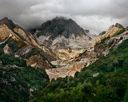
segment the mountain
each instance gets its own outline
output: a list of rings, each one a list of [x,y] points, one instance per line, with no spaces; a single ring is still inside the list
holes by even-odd
[[[34,36],[19,26],[15,24],[10,20],[7,18],[3,18],[0,22],[0,41],[3,47],[4,53],[9,54],[13,54],[17,57],[23,57],[21,58],[26,59],[26,61],[30,66],[34,66],[42,68],[52,68],[52,66],[49,61],[52,60],[58,59],[57,58],[57,57],[55,53],[50,49],[49,49],[42,45],[40,45]],[[34,59],[32,58],[32,57],[36,58]],[[36,59],[38,60],[35,61],[35,60]],[[37,57],[40,56],[42,57]],[[34,60],[34,62],[32,61]]]
[[[41,30],[41,32],[43,35],[50,35],[50,39],[54,39],[59,36],[62,35],[66,38],[69,38],[73,33],[75,36],[76,37],[82,34],[86,35],[85,31],[83,31],[85,30],[81,28],[76,22],[71,19],[67,19],[63,17],[57,17],[53,19],[46,22],[42,24],[39,30]],[[40,33],[39,34],[38,32],[37,36],[41,36],[39,35]]]
[[[40,102],[47,100],[47,102],[50,101],[54,102],[61,101],[62,101],[63,98],[63,102],[89,102],[127,102],[128,98],[128,91],[125,89],[128,89],[128,79],[127,81],[128,75],[128,35],[127,31],[114,36],[109,39],[104,40],[97,45],[97,46],[102,45],[102,47],[106,48],[106,44],[108,44],[107,46],[109,47],[109,43],[112,48],[108,54],[104,56],[99,56],[99,58],[92,64],[87,67],[85,67],[79,72],[75,73],[75,76],[73,77],[58,78],[57,80],[52,80],[47,86],[47,88],[45,88],[39,91],[37,95],[30,100],[33,102],[37,100]],[[111,43],[114,41],[116,43]],[[86,53],[85,58],[87,55]],[[111,46],[115,45],[114,46],[114,47]],[[100,47],[99,51],[101,49]],[[123,39],[125,40],[120,40]]]
[[[127,38],[126,32],[127,33],[126,29],[121,25],[117,23],[116,24],[111,26],[108,30],[104,32],[105,33],[94,38],[89,39],[87,32],[90,32],[84,30],[76,24],[73,20],[64,18],[58,18],[58,17],[50,21],[45,22],[38,30],[34,35],[28,32],[19,26],[13,23],[13,21],[12,21],[7,18],[3,18],[0,22],[0,43],[2,47],[1,47],[5,54],[9,55],[13,55],[17,58],[21,58],[25,60],[28,67],[29,66],[34,67],[42,69],[46,69],[47,74],[48,74],[50,79],[55,79],[59,77],[74,76],[76,72],[81,70],[84,66],[88,66],[93,63],[97,60],[102,56],[106,56],[111,50],[112,49],[116,47]],[[51,47],[48,47],[46,43],[45,45],[46,40],[41,45],[38,41],[41,36],[42,37],[46,38],[46,36],[52,36],[47,39],[47,42],[50,44],[51,41]],[[60,30],[58,27],[64,28],[62,33],[55,32],[54,29],[57,28]],[[58,42],[58,36],[62,36],[63,39],[60,38],[61,43]],[[74,42],[72,43],[73,47],[67,45],[70,45],[73,40]],[[72,36],[73,34],[75,38],[72,39],[70,36]],[[79,45],[79,41],[84,46]],[[53,47],[53,42],[56,46],[57,43],[57,46]],[[87,40],[83,39],[84,37],[88,38]],[[40,37],[36,35],[41,34]],[[64,46],[66,42],[66,46],[64,48],[63,44]],[[60,45],[62,47],[56,47]],[[72,30],[75,28],[77,30]],[[67,42],[64,41],[65,38]],[[79,38],[81,39],[76,39]],[[56,40],[56,45],[55,43]],[[56,67],[55,69],[53,68]]]
[[[128,89],[127,85],[128,71],[127,67],[128,63],[128,32],[127,28],[123,27],[121,24],[117,23],[111,26],[105,31],[94,37],[91,37],[88,30],[85,30],[76,23],[71,19],[67,19],[62,17],[58,17],[44,23],[38,29],[34,29],[27,31],[6,17],[0,20],[0,101],[5,102],[11,101],[14,102],[43,102],[41,101],[50,102],[58,102],[62,101],[62,97],[64,102],[102,102],[110,101],[111,102],[122,102],[127,99],[127,91],[125,92],[126,88]],[[29,33],[31,32],[34,33],[34,34]]]
[[[32,92],[39,90],[44,87],[49,80],[49,79],[45,71],[46,70],[40,70],[29,67],[26,65],[26,61],[20,58],[16,58],[12,55],[8,55],[4,54],[4,53],[0,47],[0,101],[3,102],[26,102],[28,101],[30,96],[34,93]]]
[[[94,41],[94,45],[103,41],[104,40],[112,37],[120,34],[124,32],[125,30],[125,29],[121,24],[117,23],[114,25],[110,26],[108,30],[104,32],[105,33],[97,37]]]
[[[44,45],[53,49],[59,49],[70,48],[68,47],[73,48],[84,48],[88,45],[85,44],[88,43],[91,39],[91,37],[90,37],[86,34],[90,32],[87,30],[85,30],[79,26],[76,22],[71,19],[69,19],[62,17],[57,17],[53,19],[45,22],[45,23],[42,24],[36,32],[37,33],[35,33],[38,39],[38,41],[42,44],[46,44]]]
[[[122,26],[116,26],[120,24],[116,24],[111,26],[110,26],[108,30],[102,35],[100,35],[92,39],[94,40],[90,41],[92,42],[90,47],[77,52],[73,51],[69,53],[69,56],[71,56],[71,60],[70,58],[62,62],[59,62],[57,61],[52,64],[60,65],[59,68],[54,69],[50,70],[51,69],[46,70],[46,71],[50,78],[51,80],[52,78],[57,79],[59,77],[74,76],[77,71],[81,71],[81,70],[85,65],[86,67],[93,63],[97,60],[101,58],[103,56],[107,56],[111,51],[113,49],[117,47],[125,40],[128,39],[127,30]],[[63,53],[62,51],[64,50],[59,50]],[[63,58],[65,58],[64,56]],[[58,71],[55,71],[56,70]]]
[[[4,18],[0,20],[0,25],[5,24],[6,25],[11,29],[15,28],[17,25],[13,23],[14,22],[6,17],[4,17]]]

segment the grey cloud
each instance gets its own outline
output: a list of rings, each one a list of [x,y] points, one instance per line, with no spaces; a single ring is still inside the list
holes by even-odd
[[[106,29],[106,28],[114,23],[118,22],[122,24],[127,25],[128,21],[127,22],[128,14],[127,12],[128,8],[128,0],[0,0],[0,18],[7,16],[8,17],[14,20],[14,21],[20,25],[21,25],[26,28],[34,27],[39,25],[49,19],[51,19],[57,16],[63,16],[74,19],[76,22],[84,28],[87,29],[85,28],[92,30],[92,32],[101,32],[101,31]]]

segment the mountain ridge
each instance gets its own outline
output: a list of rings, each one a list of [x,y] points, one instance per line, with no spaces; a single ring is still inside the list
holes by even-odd
[[[69,37],[61,36],[51,39],[49,35],[42,36],[46,42],[40,43],[38,42],[39,38],[35,35],[28,32],[21,27],[15,24],[10,20],[8,18],[4,18],[0,23],[0,74],[0,85],[2,85],[2,89],[0,86],[1,95],[0,100],[7,100],[7,97],[14,102],[21,101],[28,101],[32,102],[39,101],[39,102],[46,101],[55,102],[59,100],[60,102],[64,97],[64,102],[77,101],[75,100],[82,102],[86,100],[88,102],[95,102],[101,101],[105,102],[106,100],[111,101],[119,102],[123,101],[123,97],[125,93],[126,84],[128,75],[127,73],[128,53],[127,54],[128,48],[127,49],[128,41],[128,30],[121,25],[117,23],[111,26],[107,31],[100,35],[90,39],[85,33],[81,37],[80,32],[77,37],[73,34]],[[50,43],[49,47],[46,46]]]
[[[62,34],[63,35],[65,36],[63,37],[69,38],[70,34],[75,34],[76,37],[78,34],[85,34],[86,36],[86,34],[83,28],[80,27],[76,22],[71,19],[69,19],[62,17],[57,17],[51,20],[49,20],[42,24],[40,28],[38,29],[41,30],[42,34],[47,35],[51,35],[51,39],[53,39]]]
[[[0,39],[1,39],[1,41],[4,41],[4,40],[11,39],[14,43],[13,43],[14,45],[13,46],[18,46],[19,48],[17,49],[17,51],[23,53],[25,52],[25,48],[28,48],[28,49],[26,49],[26,52],[28,50],[29,52],[27,52],[28,54],[30,51],[29,51],[29,48],[31,50],[31,48],[34,48],[37,49],[37,52],[40,52],[38,54],[41,54],[44,58],[47,61],[44,61],[44,63],[48,63],[50,67],[51,65],[50,62],[47,59],[53,60],[53,59],[56,59],[57,58],[56,55],[52,52],[52,50],[49,49],[50,49],[45,47],[45,46],[42,46],[38,44],[38,42],[36,39],[33,35],[26,31],[23,28],[19,26],[14,24],[11,20],[8,19],[8,18],[5,18],[1,20],[0,25],[1,27],[0,27]],[[12,27],[11,28],[7,26],[11,26],[11,25],[14,25],[14,27]],[[18,53],[14,52],[14,54],[18,54]],[[22,52],[22,49],[24,49],[23,51],[24,51],[24,52]],[[10,24],[10,21],[11,21],[11,24]],[[6,49],[6,52],[7,52],[7,49]],[[13,50],[13,49],[12,50]],[[17,55],[16,56],[17,56]],[[19,55],[18,56],[19,56]],[[51,57],[52,56],[52,57]]]
[[[36,37],[37,35],[37,40],[42,44],[44,43],[47,47],[56,49],[71,48],[77,48],[82,47],[80,48],[86,47],[88,42],[92,39],[89,35],[89,30],[85,30],[78,25],[74,20],[62,17],[57,17],[51,20],[49,20],[42,24],[39,29],[38,28],[36,32],[35,33]]]

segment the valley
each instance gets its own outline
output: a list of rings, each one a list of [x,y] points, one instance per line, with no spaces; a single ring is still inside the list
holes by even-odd
[[[46,102],[50,101],[50,97],[53,102],[60,102],[60,98],[60,97],[64,97],[69,94],[74,97],[74,99],[70,97],[66,96],[68,98],[63,101],[65,102],[69,102],[70,99],[73,100],[77,98],[83,102],[83,97],[87,97],[85,102],[95,102],[93,99],[97,98],[98,102],[101,100],[100,94],[104,91],[106,87],[110,87],[113,91],[112,95],[114,94],[116,98],[119,97],[121,98],[114,102],[120,102],[120,100],[123,100],[123,96],[121,96],[117,93],[114,92],[117,91],[121,90],[125,95],[124,88],[126,88],[127,70],[127,57],[127,48],[128,32],[127,28],[118,23],[111,26],[103,33],[99,35],[94,35],[89,32],[89,30],[84,29],[78,25],[74,20],[61,17],[57,17],[51,20],[45,22],[39,27],[35,28],[35,31],[31,33],[13,22],[13,21],[6,17],[0,20],[0,72],[0,74],[1,72],[0,83],[4,89],[0,88],[0,90],[5,94],[0,94],[4,97],[0,99],[6,100],[6,97],[3,95],[9,95],[6,92],[12,85],[15,84],[15,90],[19,90],[18,91],[19,96],[15,101],[14,96],[18,93],[14,91],[11,101],[16,102],[18,99],[23,98],[21,102],[25,100],[32,102],[38,102],[36,101],[42,102],[42,100],[47,100]],[[123,82],[120,86],[117,79]],[[106,89],[105,94],[112,92]],[[116,79],[120,71],[120,77]],[[121,89],[117,90],[118,83],[120,88]],[[114,84],[117,89],[113,90]],[[77,97],[75,93],[78,93],[79,97]],[[21,93],[22,91],[25,95],[25,96]],[[102,81],[105,79],[107,82]],[[91,93],[85,93],[89,91]],[[53,98],[55,93],[55,99]],[[108,96],[102,96],[106,98]],[[110,78],[110,83],[109,80],[109,76]],[[42,92],[44,91],[45,95]],[[56,101],[57,98],[59,101]],[[108,86],[107,81],[109,84]],[[115,80],[112,79],[115,78]],[[60,93],[60,95],[57,94]]]

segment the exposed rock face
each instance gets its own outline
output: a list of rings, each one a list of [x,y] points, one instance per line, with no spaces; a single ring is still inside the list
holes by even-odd
[[[57,61],[54,60],[55,64],[57,62],[58,64],[57,65],[61,64],[60,63],[65,65],[67,62],[71,62],[70,60],[74,59],[75,57],[80,56],[78,55],[84,51],[84,50],[89,48],[91,44],[91,36],[89,36],[89,30],[85,30],[80,27],[76,22],[71,19],[61,18],[63,17],[57,17],[57,18],[50,20],[42,24],[40,28],[35,32],[35,34],[39,43],[42,44],[51,49],[55,52],[59,59],[57,60]],[[58,60],[59,60],[59,64],[58,61]]]
[[[24,55],[30,52],[32,50],[28,48],[31,48],[29,47],[37,49],[38,51],[42,53],[42,56],[44,56],[45,60],[44,62],[47,61],[48,58],[50,57],[51,60],[51,57],[56,59],[56,57],[57,59],[56,54],[53,53],[52,50],[49,49],[44,46],[41,46],[36,39],[36,38],[29,33],[24,30],[24,29],[19,26],[15,24],[10,20],[7,18],[5,18],[1,20],[0,23],[0,40],[1,44],[4,43],[6,44],[2,47],[4,47],[3,49],[6,54],[11,54],[9,53],[14,52],[14,54],[21,54],[18,56],[23,55]],[[7,46],[8,43],[11,46]],[[18,48],[16,49],[15,49],[16,47]],[[14,50],[13,52],[14,48],[15,50],[15,52]],[[12,51],[11,50],[12,48]],[[46,63],[47,65],[47,62]]]
[[[0,25],[5,24],[6,25],[11,29],[15,28],[17,25],[13,23],[14,22],[6,17],[4,17],[4,18],[0,20]]]
[[[40,29],[35,33],[37,37],[37,38],[19,26],[15,24],[10,20],[7,19],[9,18],[4,18],[4,19],[0,21],[0,45],[2,45],[3,50],[5,54],[13,54],[16,56],[14,57],[19,57],[25,59],[27,63],[27,65],[33,67],[42,69],[46,69],[47,74],[48,74],[50,79],[56,79],[59,77],[74,76],[76,72],[81,70],[84,66],[87,66],[91,64],[96,61],[99,57],[104,56],[108,54],[110,50],[116,47],[125,40],[128,39],[128,33],[126,29],[121,25],[117,23],[117,24],[113,25],[106,31],[102,34],[96,37],[97,38],[92,38],[88,35],[89,31],[84,30],[76,24],[73,20],[69,19],[70,20],[63,18],[56,18],[43,24],[42,25]],[[57,68],[52,68],[55,67]]]
[[[83,48],[87,47],[91,39],[91,37],[87,35],[90,32],[87,30],[85,30],[80,27],[76,22],[71,19],[68,19],[60,17],[56,17],[55,19],[50,20],[46,22],[41,25],[40,29],[38,29],[36,33],[38,40],[41,44],[44,44],[45,43],[47,47],[49,47],[53,49],[64,49],[69,47],[72,48]]]
[[[8,46],[8,43],[3,49],[5,54],[11,55],[10,54],[12,53],[12,49]]]
[[[121,24],[117,23],[116,22],[115,27],[121,28],[124,28]]]
[[[71,19],[67,19],[62,17],[57,17],[54,19],[50,20],[46,22],[41,25],[40,30],[41,32],[37,34],[37,36],[41,36],[38,34],[42,33],[44,35],[50,35],[50,39],[54,39],[59,36],[62,35],[66,38],[69,38],[71,34],[75,34],[73,35],[77,36],[81,34],[82,34],[86,35],[84,30]]]
[[[83,68],[85,64],[86,63],[75,63],[73,64],[72,64],[68,66],[63,67],[54,69],[46,69],[46,71],[49,76],[50,80],[59,78],[60,77],[65,78],[63,77],[70,76],[74,77],[74,76],[76,72],[80,72],[81,68]]]
[[[2,41],[9,37],[9,35],[12,35],[14,33],[6,26],[8,25],[3,24],[1,25],[0,26],[0,41]]]
[[[123,27],[121,25],[117,24],[115,25],[110,27],[106,33],[102,35],[97,36],[96,40],[93,41],[92,40],[92,46],[89,47],[91,48],[86,49],[82,49],[84,50],[80,52],[67,61],[62,62],[58,62],[60,66],[61,65],[63,65],[59,68],[55,69],[50,69],[46,70],[47,74],[49,75],[50,79],[55,78],[55,79],[59,77],[71,76],[75,76],[74,75],[76,72],[81,70],[84,66],[88,66],[93,63],[102,56],[106,56],[111,50],[115,48],[125,40],[128,39],[128,36],[127,31],[125,31]],[[94,44],[93,42],[95,41],[95,45],[93,45]],[[60,71],[64,70],[63,71],[63,72]]]
[[[101,43],[103,40],[108,39],[119,34],[123,33],[125,30],[123,26],[117,23],[116,24],[111,26],[104,34],[97,37],[96,36],[96,40],[95,38],[94,41],[93,45],[95,46],[97,43]]]
[[[112,37],[108,39],[106,39],[103,41],[101,42],[103,43],[100,43],[96,44],[94,50],[97,54],[99,56],[106,56],[110,51],[112,49],[116,47],[120,44],[125,40],[128,39],[128,36],[126,31],[122,33],[122,34]]]
[[[27,59],[27,65],[30,65],[31,67],[38,68],[42,69],[43,67],[43,69],[52,68],[49,64],[49,63],[46,62],[46,59],[44,59],[40,56],[38,55],[35,55],[31,56],[31,57]]]
[[[69,48],[65,49],[58,49],[57,52],[58,57],[62,60],[69,60],[77,56],[85,50],[83,49],[72,49]]]

